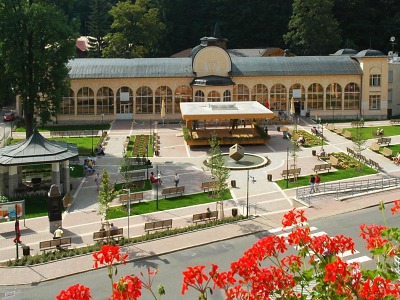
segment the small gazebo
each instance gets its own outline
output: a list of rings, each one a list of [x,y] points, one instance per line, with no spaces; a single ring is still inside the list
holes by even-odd
[[[48,185],[56,184],[61,192],[65,193],[69,191],[70,182],[69,169],[69,160],[78,156],[78,152],[77,145],[64,142],[50,141],[46,139],[35,129],[32,135],[27,139],[21,143],[10,145],[0,149],[0,194],[11,198],[19,196],[19,191],[25,188],[39,188],[42,180],[36,177],[37,183],[32,181],[30,186],[23,184],[22,178],[22,166],[31,165],[36,165],[51,164],[51,181]],[[47,186],[42,186],[42,188],[47,188]]]

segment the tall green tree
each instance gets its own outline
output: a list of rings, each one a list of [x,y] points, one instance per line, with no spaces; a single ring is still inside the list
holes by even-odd
[[[342,40],[339,31],[339,25],[332,12],[333,4],[333,0],[294,0],[293,5],[293,12],[288,27],[288,31],[283,37],[286,43],[289,45],[291,52],[301,55],[326,55],[335,52],[341,44]]]
[[[0,43],[0,58],[4,67],[4,75],[11,84],[14,93],[20,95],[23,106],[23,110],[26,127],[26,136],[29,137],[33,132],[37,117],[39,122],[43,124],[50,120],[56,113],[68,84],[66,80],[68,72],[66,65],[67,61],[74,56],[76,35],[73,27],[59,8],[45,0],[17,0],[13,1],[5,0],[0,0],[0,40],[4,42]]]
[[[105,169],[101,177],[101,184],[98,199],[98,203],[99,205],[98,210],[98,214],[102,216],[102,218],[105,218],[106,214],[107,211],[111,203],[115,197],[116,196],[116,192],[114,188],[114,183],[110,182],[110,178],[108,173]]]
[[[109,33],[111,24],[111,16],[109,12],[112,6],[110,0],[91,0],[90,5],[90,13],[88,19],[88,25],[89,45],[89,57],[102,57],[103,50],[106,46],[105,36]]]
[[[128,53],[130,57],[145,57],[151,53],[156,52],[159,45],[158,43],[165,28],[165,24],[160,21],[158,8],[154,7],[152,1],[146,0],[138,0],[133,3],[129,1],[118,2],[111,10],[110,13],[113,18],[112,28],[113,32],[107,35],[106,40],[108,44],[102,53],[106,57],[125,57]]]

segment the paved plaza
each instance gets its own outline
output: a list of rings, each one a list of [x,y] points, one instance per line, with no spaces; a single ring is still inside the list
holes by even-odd
[[[377,199],[376,194],[366,195],[339,202],[332,196],[314,197],[310,209],[295,200],[296,189],[282,190],[272,181],[267,181],[267,175],[271,175],[273,180],[280,179],[282,171],[286,168],[287,150],[291,142],[282,138],[282,133],[277,130],[277,125],[269,125],[269,132],[271,139],[268,144],[260,146],[244,146],[246,152],[268,157],[270,164],[265,167],[249,171],[249,179],[246,171],[232,171],[229,180],[236,180],[236,187],[231,187],[232,200],[225,201],[224,214],[230,217],[233,208],[237,208],[240,214],[246,214],[246,206],[248,200],[250,208],[249,212],[254,218],[245,221],[198,231],[168,238],[171,242],[156,240],[126,247],[122,249],[129,254],[129,259],[134,259],[157,255],[216,241],[232,238],[264,230],[271,230],[280,227],[281,216],[293,207],[301,207],[307,210],[306,214],[310,220],[376,205],[380,199],[388,203],[396,199],[395,190],[382,191]],[[174,186],[174,176],[177,172],[180,177],[180,185],[185,186],[185,194],[198,193],[202,191],[201,182],[210,181],[210,173],[203,164],[207,157],[208,147],[189,148],[185,143],[180,125],[158,124],[157,131],[160,137],[160,156],[151,158],[153,165],[151,171],[157,166],[162,175],[165,187]],[[93,232],[99,231],[101,218],[97,213],[97,202],[98,192],[93,175],[72,180],[74,202],[63,215],[63,224],[64,236],[72,237],[72,248],[93,244]],[[92,269],[93,260],[90,254],[65,260],[29,267],[9,268],[0,268],[1,285],[26,284],[70,275]],[[123,151],[123,144],[126,137],[133,134],[150,134],[153,129],[143,124],[134,124],[129,121],[114,121],[109,132],[110,139],[105,149],[106,155],[98,157],[96,163],[96,171],[108,170],[112,181],[123,181],[118,171]],[[172,219],[174,228],[192,224],[192,214],[205,212],[208,206],[213,210],[218,209],[215,204],[204,204],[195,206],[129,217],[129,237],[144,235],[144,223],[156,220]],[[52,239],[49,229],[48,217],[21,220],[22,244],[30,247],[32,256],[39,252],[39,242]],[[0,223],[0,262],[15,258],[16,247],[13,241],[14,235],[14,222]],[[363,155],[376,161],[382,168],[382,172],[366,177],[373,179],[400,175],[400,167],[380,155],[368,149],[363,151]],[[314,165],[320,163],[311,151],[319,148],[299,148],[297,163],[302,175],[312,174]],[[324,146],[327,153],[342,151],[346,152],[347,147],[353,148],[352,142],[325,129],[324,134],[329,145]],[[128,218],[113,219],[114,224],[124,229],[124,236],[128,235]],[[314,124],[309,119],[300,119],[299,128],[309,131]],[[156,190],[143,192],[145,200],[156,199]],[[389,125],[389,121],[367,122],[367,126],[382,126]],[[392,144],[400,144],[400,136],[393,136]],[[227,147],[221,147],[222,152],[229,152]],[[373,140],[368,140],[367,145],[371,144]],[[159,201],[163,199],[160,192]],[[22,248],[18,252],[22,256]],[[67,263],[71,259],[75,263]]]

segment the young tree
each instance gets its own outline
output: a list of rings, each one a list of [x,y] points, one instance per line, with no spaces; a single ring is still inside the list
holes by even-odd
[[[224,166],[224,160],[219,146],[218,139],[215,132],[210,139],[210,153],[208,161],[208,167],[210,168],[212,177],[213,177],[214,183],[213,191],[216,198],[219,199],[221,206],[221,217],[223,217],[223,208],[224,210],[223,195],[228,187],[227,181],[228,181],[230,174],[230,170]]]
[[[125,153],[124,152],[123,156],[120,161],[120,172],[122,177],[124,181],[124,188],[128,188],[132,187],[133,177],[131,170],[135,169],[134,168],[134,162],[133,158],[131,158]]]
[[[111,19],[109,12],[112,6],[109,0],[91,0],[90,5],[90,13],[88,19],[89,47],[89,57],[102,57],[103,50],[106,46],[106,42],[104,39],[106,35],[110,31]]]
[[[114,183],[110,182],[109,174],[105,169],[101,177],[101,185],[98,198],[99,207],[98,210],[98,214],[102,216],[102,218],[105,218],[105,216],[110,204],[113,200],[115,198],[116,194],[114,187]]]
[[[366,140],[365,133],[363,129],[363,121],[361,118],[356,124],[356,129],[355,134],[353,138],[353,148],[357,155],[357,158],[359,162],[358,167],[359,165],[358,171],[361,172],[363,171],[361,160],[361,153],[367,148],[366,145]]]
[[[103,53],[104,57],[126,57],[128,51],[129,57],[144,57],[153,51],[156,47],[166,26],[160,21],[158,8],[152,6],[152,2],[148,0],[138,0],[133,3],[130,1],[123,1],[119,2],[111,9],[110,13],[114,19],[111,27],[115,31],[107,35],[106,40],[108,44]]]
[[[339,33],[339,25],[332,13],[333,5],[333,0],[294,0],[293,5],[293,12],[288,27],[289,30],[283,37],[285,41],[290,47],[292,52],[303,55],[325,55],[336,51],[341,43],[341,37]]]
[[[21,96],[26,127],[26,136],[28,137],[32,134],[36,121],[36,116],[40,117],[40,123],[45,123],[55,116],[63,95],[68,85],[66,80],[68,73],[66,62],[74,56],[75,50],[76,31],[60,9],[55,5],[43,0],[31,0],[27,1],[21,0],[10,1],[6,0],[0,0],[0,40],[6,42],[0,43],[0,56],[3,61],[5,77],[11,82],[14,93]]]

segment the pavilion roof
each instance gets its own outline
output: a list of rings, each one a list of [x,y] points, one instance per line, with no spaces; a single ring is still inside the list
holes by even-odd
[[[64,142],[50,141],[46,139],[35,129],[32,135],[24,141],[13,145],[10,145],[0,149],[0,165],[18,165],[37,164],[41,164],[64,161],[78,156],[78,152],[77,145]]]

